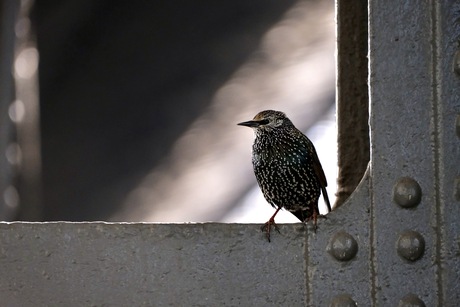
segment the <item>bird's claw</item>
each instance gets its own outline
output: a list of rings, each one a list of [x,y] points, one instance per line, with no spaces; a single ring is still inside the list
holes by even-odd
[[[273,226],[275,230],[279,233],[280,233],[279,227],[277,225],[274,220],[275,219],[271,219],[265,223],[261,228],[261,231],[266,233],[266,235],[268,242],[271,242],[270,237],[271,227]]]
[[[310,220],[313,220],[314,228],[314,232],[316,233],[318,227],[317,226],[317,219],[318,217],[322,217],[326,218],[324,217],[326,216],[318,214],[316,210],[315,210],[311,216],[306,220],[307,224]]]

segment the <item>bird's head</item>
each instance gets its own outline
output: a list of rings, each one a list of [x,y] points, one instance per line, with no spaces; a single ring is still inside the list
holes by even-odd
[[[286,116],[283,112],[271,110],[267,110],[258,113],[252,120],[244,122],[239,123],[236,125],[246,126],[254,129],[256,133],[261,132],[270,131],[287,127],[292,126],[291,122]]]

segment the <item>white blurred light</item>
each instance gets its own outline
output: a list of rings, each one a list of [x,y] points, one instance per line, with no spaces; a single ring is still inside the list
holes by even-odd
[[[8,113],[11,120],[16,123],[22,122],[25,114],[25,107],[24,103],[20,100],[15,100],[10,106],[8,110]]]
[[[13,165],[18,165],[21,163],[22,159],[22,152],[20,146],[16,143],[12,143],[7,146],[5,154],[8,162]]]
[[[20,78],[26,79],[30,78],[37,72],[38,66],[38,52],[36,48],[25,48],[20,52],[15,61],[14,67],[16,75]]]
[[[15,187],[11,185],[5,189],[5,190],[3,194],[4,201],[7,206],[11,208],[16,208],[19,204],[19,195]]]

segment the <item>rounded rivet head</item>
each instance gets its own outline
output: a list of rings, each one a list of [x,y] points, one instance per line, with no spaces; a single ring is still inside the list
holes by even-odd
[[[396,203],[400,206],[404,208],[410,208],[418,205],[421,201],[422,191],[420,186],[414,179],[407,177],[403,177],[398,180],[393,189],[393,198]]]
[[[398,304],[398,307],[424,307],[426,306],[424,302],[414,294],[410,293],[409,293],[400,300]]]
[[[357,303],[347,294],[340,294],[333,298],[330,305],[328,306],[333,307],[356,307],[357,305]]]
[[[400,256],[405,259],[409,261],[414,261],[418,259],[423,255],[425,248],[425,241],[422,235],[415,231],[408,230],[401,233],[397,241],[397,251]]]
[[[352,259],[357,253],[358,249],[358,245],[355,239],[349,234],[343,231],[337,233],[331,238],[327,247],[327,251],[335,258],[340,261],[347,261]]]

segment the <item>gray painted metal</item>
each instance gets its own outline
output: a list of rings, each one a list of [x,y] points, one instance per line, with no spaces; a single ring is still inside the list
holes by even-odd
[[[326,219],[322,220],[316,233],[310,230],[308,234],[308,242],[306,255],[308,272],[307,277],[307,306],[328,306],[333,303],[337,306],[349,306],[350,299],[359,306],[371,306],[371,286],[372,268],[369,263],[371,250],[371,245],[369,212],[370,208],[370,191],[369,168],[357,189],[345,203],[328,215]],[[346,233],[355,239],[357,246],[357,254],[348,261],[338,260],[334,255],[333,239],[340,233]],[[352,245],[335,246],[338,251],[348,251],[352,254]]]
[[[317,234],[309,233],[307,260],[308,306],[349,306],[355,303],[359,306],[455,306],[460,302],[460,293],[456,287],[460,282],[460,249],[458,241],[460,214],[459,201],[460,147],[457,132],[460,109],[459,88],[460,76],[454,73],[460,28],[458,22],[460,15],[460,4],[454,1],[405,3],[398,1],[370,1],[369,6],[369,26],[371,162],[367,174],[353,195],[342,207],[330,214]],[[340,232],[346,232],[355,239],[359,250],[350,261],[340,261],[323,253],[331,247],[331,239]]]
[[[303,255],[306,241],[305,228],[302,224],[280,225],[281,235],[274,233],[272,242],[268,243],[259,225],[219,224],[142,224],[65,223],[24,223],[0,224],[0,306],[221,306],[305,306],[305,264]]]
[[[396,306],[403,296],[415,295],[427,306],[456,306],[460,301],[460,292],[455,290],[459,282],[459,246],[453,243],[458,240],[460,213],[458,200],[453,199],[454,182],[460,171],[459,139],[455,135],[455,118],[460,112],[459,81],[452,68],[460,31],[458,20],[460,16],[460,2],[452,1],[407,2],[378,0],[370,2],[369,13],[370,36],[371,164],[371,253],[373,277],[372,302],[378,306]],[[421,202],[412,208],[398,206],[393,198],[393,190],[403,177],[412,178],[421,187]],[[404,260],[397,251],[397,243],[404,231],[414,231],[419,233],[425,241],[425,249],[422,257],[413,261]],[[405,248],[419,249],[417,237],[412,239],[413,245]],[[407,198],[418,196],[408,188]]]
[[[369,115],[368,70],[368,1],[344,0],[337,0],[336,5],[337,64],[336,81],[337,86],[336,93],[337,102],[336,113],[339,140],[337,150],[338,169],[336,199],[333,207],[338,207],[346,201],[355,190],[362,178],[370,160]]]
[[[434,96],[432,92],[436,87],[434,55],[436,45],[432,45],[438,38],[432,24],[435,7],[432,3],[427,2],[408,5],[401,2],[373,1],[370,8],[370,82],[371,116],[370,120],[372,147],[371,161],[372,195],[372,227],[373,233],[372,243],[375,290],[375,303],[380,306],[396,306],[401,298],[406,294],[413,293],[429,306],[436,306],[438,299],[436,292],[437,286],[436,280],[440,268],[436,266],[437,252],[437,242],[435,227],[439,227],[435,218],[437,213],[436,198],[435,155],[432,135],[436,133],[433,123]],[[422,201],[415,209],[409,210],[397,206],[393,200],[393,188],[400,178],[408,176],[418,182],[422,191]],[[396,243],[401,233],[407,230],[413,230],[421,233],[426,243],[425,255],[417,261],[409,263],[399,256],[396,249]]]

